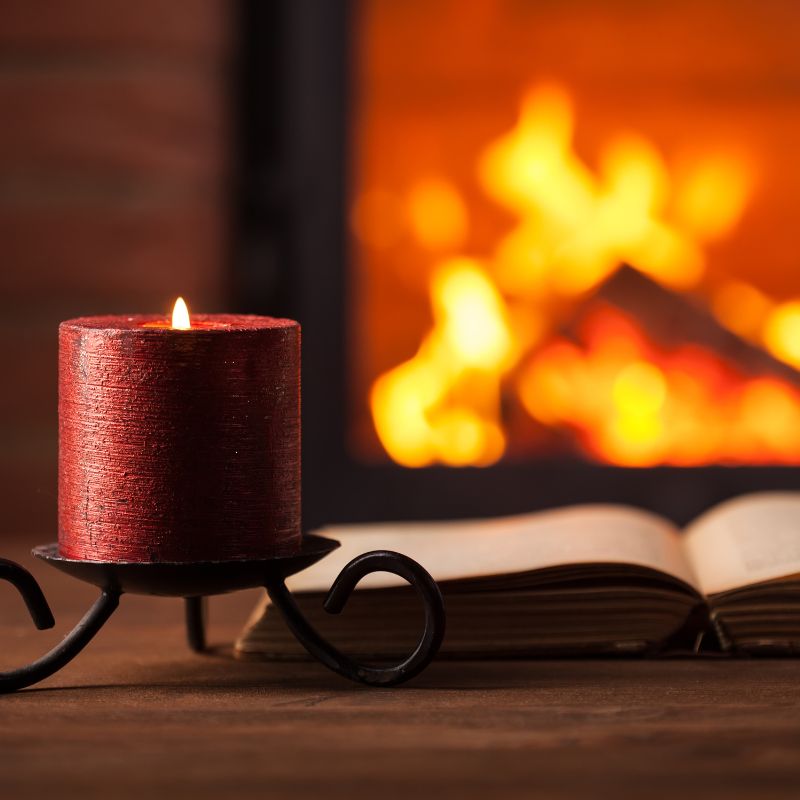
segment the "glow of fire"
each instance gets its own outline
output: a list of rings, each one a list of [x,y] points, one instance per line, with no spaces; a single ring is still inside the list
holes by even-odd
[[[433,176],[417,183],[408,194],[406,224],[415,241],[434,258],[428,290],[433,323],[413,357],[381,375],[372,386],[369,403],[378,437],[391,458],[405,466],[491,464],[501,457],[507,444],[501,416],[501,394],[513,382],[527,413],[547,428],[575,430],[586,449],[598,457],[618,464],[695,463],[724,459],[752,461],[766,451],[781,461],[791,440],[773,441],[771,422],[758,423],[755,411],[772,410],[774,419],[795,416],[796,391],[774,380],[752,381],[725,373],[726,400],[721,407],[714,395],[725,367],[714,355],[690,348],[674,357],[654,350],[632,323],[594,331],[593,343],[586,351],[553,335],[565,312],[626,263],[671,289],[685,291],[697,287],[705,275],[705,245],[727,235],[737,224],[752,193],[753,174],[745,158],[721,153],[692,157],[671,172],[658,150],[640,135],[618,134],[601,149],[597,171],[586,166],[573,149],[574,112],[570,96],[561,86],[537,85],[523,97],[517,125],[487,147],[477,160],[477,177],[487,195],[516,219],[488,256],[480,259],[458,253],[469,239],[467,204],[451,181]],[[769,323],[767,309],[753,310],[753,334],[786,360],[800,359],[800,304]],[[357,201],[359,236],[372,242],[365,205]],[[715,313],[731,315],[732,297],[715,299]],[[724,435],[722,424],[738,422],[737,436]]]
[[[438,461],[452,466],[487,465],[496,461],[505,449],[505,438],[500,425],[499,378],[504,364],[513,365],[513,340],[502,299],[485,272],[484,264],[471,259],[459,258],[443,263],[433,278],[430,289],[436,323],[415,357],[381,376],[372,387],[370,400],[373,417],[384,447],[394,460],[405,466],[422,466]]]
[[[451,249],[462,246],[466,238],[468,225],[466,208],[462,199],[456,188],[449,182],[441,179],[433,178],[417,182],[410,192],[408,200],[408,217],[415,239],[431,251]]]
[[[179,330],[187,330],[191,329],[190,317],[187,305],[182,297],[178,297],[173,308],[171,320],[171,328]]]
[[[778,302],[749,284],[738,281],[729,281],[722,284],[714,294],[712,309],[719,322],[724,326],[744,339],[763,346],[774,358],[800,370],[800,298]]]
[[[718,461],[729,463],[792,463],[800,450],[800,389],[770,377],[751,378],[739,373],[712,352],[690,343],[668,350],[654,345],[627,316],[610,308],[600,308],[590,316],[582,332],[580,344],[557,337],[533,355],[518,377],[519,396],[531,416],[549,427],[573,432],[587,451],[599,459],[627,466],[666,464],[689,466]]]

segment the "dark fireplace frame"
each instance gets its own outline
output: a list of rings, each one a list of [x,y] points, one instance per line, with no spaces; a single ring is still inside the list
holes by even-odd
[[[619,502],[645,507],[682,524],[715,503],[745,491],[800,489],[800,467],[623,468],[575,460],[546,460],[499,464],[486,468],[405,468],[388,463],[375,466],[357,462],[348,452],[345,439],[348,421],[347,348],[348,244],[346,214],[348,191],[348,109],[354,100],[350,88],[350,38],[359,4],[354,0],[241,0],[236,73],[236,174],[233,249],[233,294],[235,310],[295,317],[303,324],[303,483],[305,528],[348,521],[459,518],[517,513],[570,503]]]

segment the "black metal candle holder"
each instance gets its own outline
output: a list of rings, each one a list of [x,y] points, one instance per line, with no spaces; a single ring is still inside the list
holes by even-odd
[[[426,570],[407,556],[391,551],[372,551],[350,561],[338,575],[324,602],[325,611],[339,613],[360,580],[370,573],[383,571],[399,575],[415,588],[423,603],[425,614],[424,630],[413,652],[399,664],[388,666],[362,665],[339,651],[316,631],[303,615],[285,584],[286,578],[314,564],[340,545],[335,540],[309,535],[304,537],[300,551],[294,555],[263,560],[181,563],[115,563],[70,559],[60,556],[57,543],[33,549],[33,555],[48,564],[101,590],[100,597],[62,642],[34,663],[0,674],[0,692],[7,693],[38,683],[61,669],[82,651],[112,615],[123,593],[185,598],[188,643],[193,651],[202,652],[205,648],[204,597],[251,588],[264,587],[294,635],[310,654],[330,669],[351,680],[374,686],[390,686],[403,683],[421,672],[437,653],[443,638],[445,626],[444,603],[437,584]],[[55,621],[42,590],[30,572],[14,562],[0,559],[0,578],[14,585],[24,600],[37,629],[53,628]]]

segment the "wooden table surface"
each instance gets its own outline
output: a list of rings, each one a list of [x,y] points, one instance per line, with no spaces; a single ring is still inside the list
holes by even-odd
[[[531,797],[763,798],[800,797],[800,662],[787,660],[729,661],[541,661],[498,663],[438,663],[404,689],[378,690],[351,685],[315,664],[257,664],[236,662],[224,648],[204,657],[191,654],[184,645],[181,602],[126,596],[103,632],[71,665],[36,688],[0,698],[0,798],[81,797],[141,798],[298,797],[458,798]],[[18,665],[44,652],[79,618],[95,596],[94,591],[26,558],[23,546],[6,541],[2,555],[22,560],[41,581],[59,621],[56,632],[35,632],[12,588],[0,584],[0,669]],[[213,600],[210,642],[231,642],[258,595],[252,591]]]

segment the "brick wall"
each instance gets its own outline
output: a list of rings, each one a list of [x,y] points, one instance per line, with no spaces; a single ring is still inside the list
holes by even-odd
[[[183,294],[195,309],[213,311],[225,308],[229,75],[232,3],[211,0],[0,0],[0,388],[0,537],[18,532],[38,541],[55,538],[56,460],[57,456],[56,387],[57,324],[61,319],[82,314],[167,310],[175,294]]]

